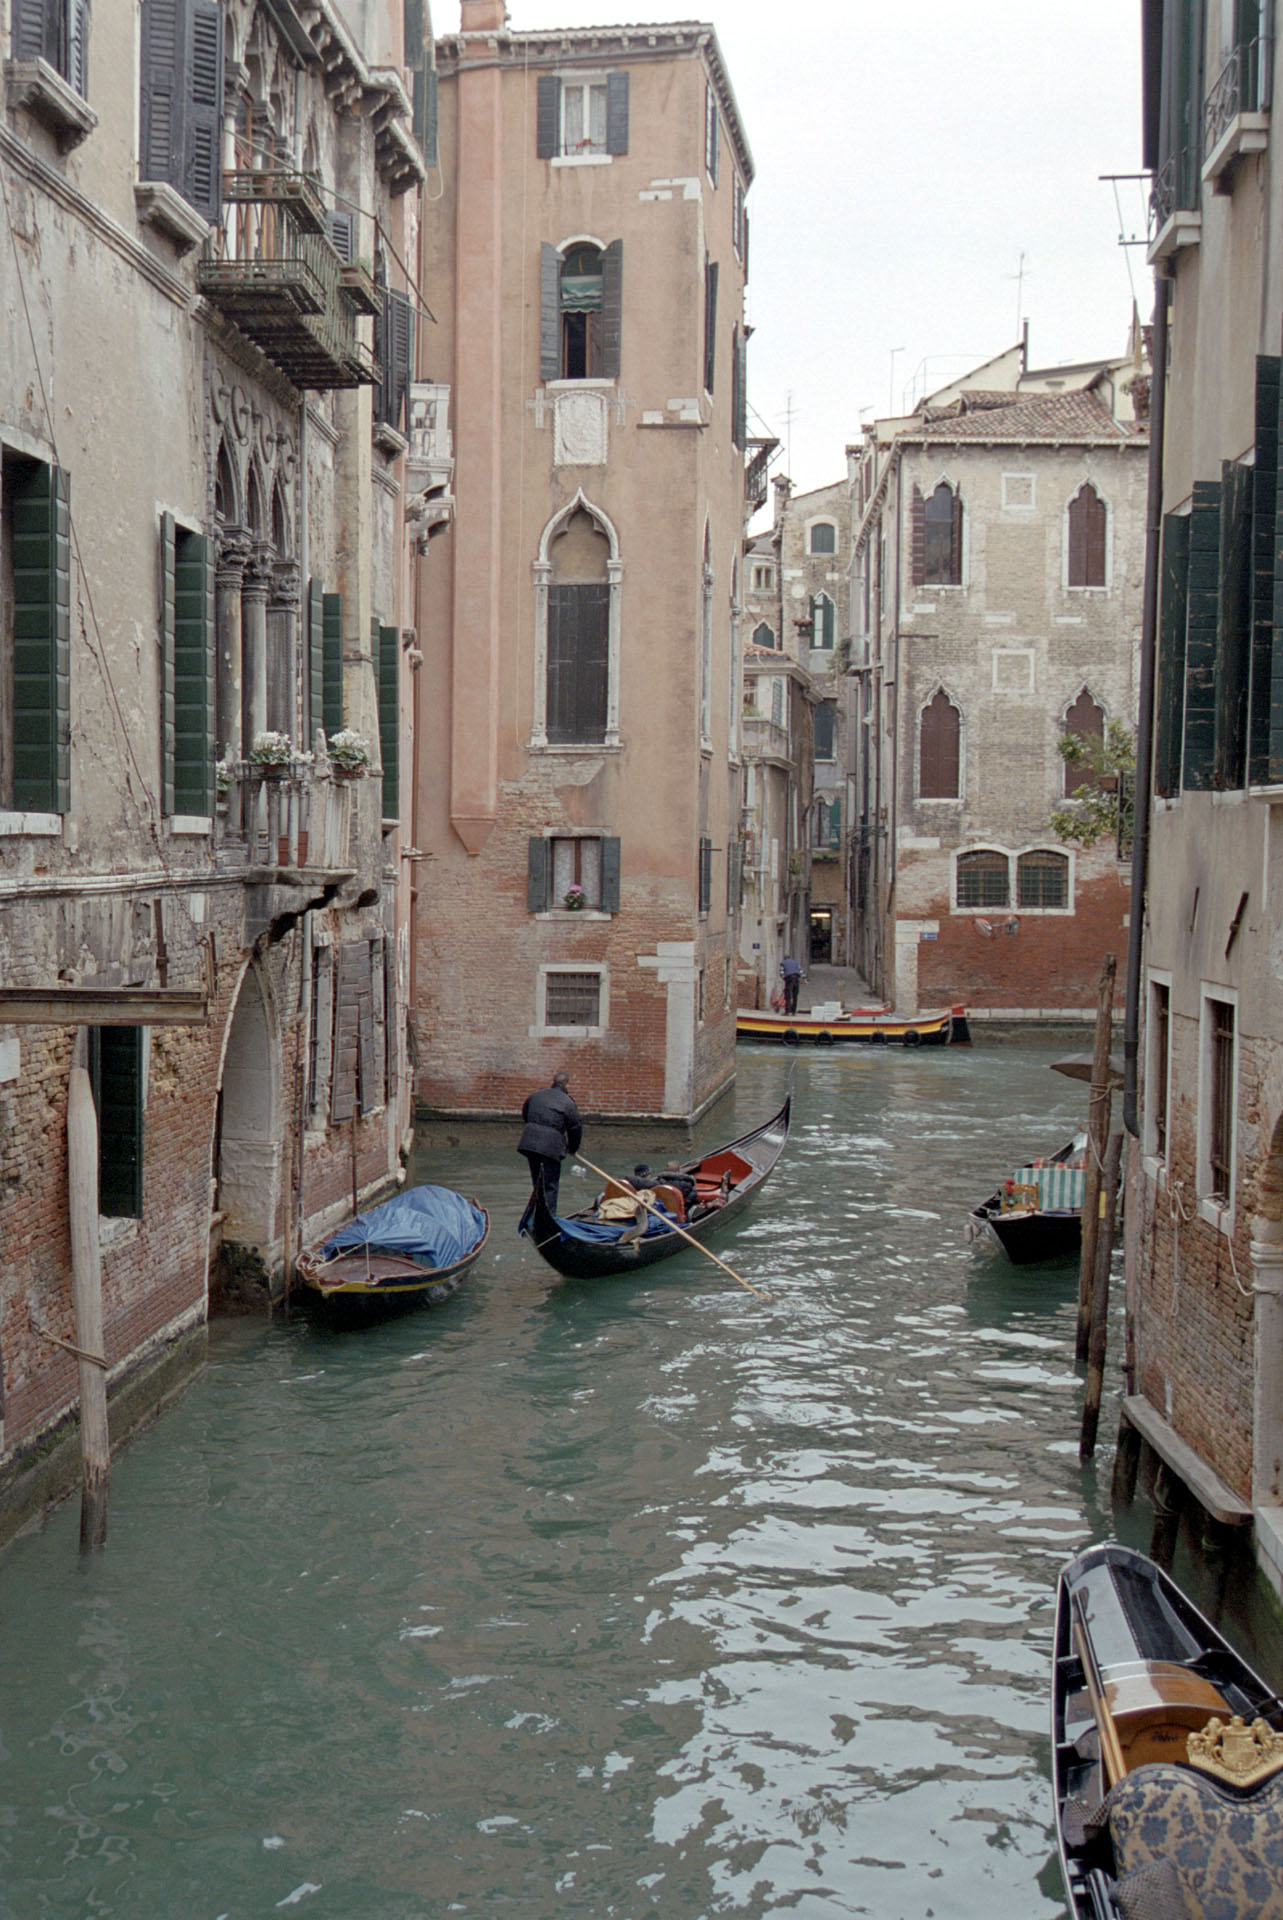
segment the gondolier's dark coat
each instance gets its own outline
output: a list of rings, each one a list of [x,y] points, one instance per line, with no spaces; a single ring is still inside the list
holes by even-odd
[[[535,1154],[559,1160],[578,1150],[582,1136],[582,1122],[577,1106],[568,1092],[561,1088],[552,1086],[538,1089],[526,1098],[522,1108],[523,1129],[517,1150],[524,1154]]]

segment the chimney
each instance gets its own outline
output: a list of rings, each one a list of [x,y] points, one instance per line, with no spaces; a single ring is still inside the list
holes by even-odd
[[[775,475],[772,481],[774,492],[773,522],[778,525],[790,501],[793,483],[786,475]]]
[[[502,30],[509,24],[506,0],[461,0],[461,29],[463,33]]]

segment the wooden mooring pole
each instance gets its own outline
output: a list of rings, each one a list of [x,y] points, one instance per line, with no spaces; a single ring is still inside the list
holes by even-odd
[[[1092,1293],[1096,1264],[1096,1248],[1099,1225],[1101,1180],[1105,1150],[1109,1134],[1112,1104],[1110,1057],[1113,1000],[1117,961],[1113,952],[1105,955],[1100,977],[1087,1126],[1088,1141],[1083,1210],[1076,1349],[1076,1360],[1083,1361],[1088,1358],[1092,1320]]]
[[[1101,1185],[1102,1208],[1096,1247],[1096,1261],[1092,1292],[1092,1314],[1079,1453],[1080,1460],[1090,1459],[1095,1452],[1107,1346],[1107,1324],[1110,1284],[1110,1266],[1114,1244],[1116,1211],[1123,1142],[1122,1133],[1114,1133],[1109,1139]]]
[[[110,1453],[103,1332],[100,1248],[98,1234],[98,1126],[89,1074],[83,1066],[71,1067],[67,1119],[69,1202],[73,1273],[73,1293],[80,1395],[80,1422],[83,1475],[80,1538],[81,1552],[98,1550],[105,1544],[109,1493]]]

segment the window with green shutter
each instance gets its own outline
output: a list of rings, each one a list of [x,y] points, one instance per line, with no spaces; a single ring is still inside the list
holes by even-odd
[[[0,490],[4,508],[4,570],[13,623],[4,692],[7,709],[7,803],[18,811],[65,814],[70,805],[70,545],[69,474],[38,461],[15,456],[5,458]]]
[[[1154,771],[1155,794],[1167,799],[1180,790],[1184,740],[1184,695],[1187,622],[1190,520],[1186,514],[1168,514],[1163,520],[1157,674]]]
[[[1184,688],[1184,753],[1182,785],[1186,790],[1206,790],[1212,786],[1215,746],[1215,659],[1219,618],[1221,488],[1219,481],[1195,481],[1189,523],[1189,555]]]
[[[1218,610],[1214,671],[1214,785],[1222,790],[1243,786],[1246,770],[1247,716],[1251,646],[1252,469],[1239,463],[1224,462],[1223,466],[1220,525]]]
[[[377,624],[378,695],[379,734],[382,769],[382,814],[385,819],[396,819],[399,814],[399,705],[400,639],[398,627]]]
[[[205,816],[212,814],[214,802],[214,719],[215,715],[214,576],[210,542],[205,535],[183,528],[176,529],[174,560],[173,747],[173,812],[186,815]]]
[[[1277,530],[1280,356],[1260,356],[1256,360],[1255,423],[1252,511],[1252,633],[1248,727],[1248,781],[1254,785],[1283,779],[1283,711],[1279,711],[1279,737],[1276,751],[1272,739],[1272,718],[1277,698],[1283,700],[1283,647],[1277,662],[1274,635],[1278,617],[1283,611],[1283,578],[1276,580],[1275,558]],[[1279,678],[1278,696],[1275,692],[1276,671]]]
[[[700,915],[707,915],[711,909],[712,887],[712,842],[707,836],[700,836],[698,848],[698,911]]]
[[[327,737],[343,729],[342,643],[343,600],[340,593],[325,593],[322,597],[322,720]]]
[[[715,388],[716,358],[716,331],[719,267],[717,261],[705,260],[705,319],[703,383],[705,391],[712,395]]]
[[[88,90],[87,62],[89,27],[89,0],[14,0],[11,18],[12,57],[20,61],[43,59],[84,99]]]
[[[98,1124],[99,1214],[108,1217],[142,1218],[143,1208],[143,1037],[142,1027],[113,1027],[90,1028],[88,1067]]]
[[[143,0],[140,27],[139,177],[144,181],[161,181],[175,188],[203,218],[216,226],[221,214],[220,138],[223,101],[223,7],[220,0]]]

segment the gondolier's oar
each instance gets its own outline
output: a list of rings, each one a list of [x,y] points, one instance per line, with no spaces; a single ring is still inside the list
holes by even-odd
[[[746,1281],[725,1262],[680,1225],[668,1213],[644,1199],[642,1195],[634,1190],[634,1196],[645,1209],[663,1221],[664,1225],[687,1241],[749,1292],[764,1300],[773,1301],[774,1297],[763,1292]],[[615,1177],[596,1166],[579,1153],[573,1155],[584,1166],[608,1183],[615,1181]]]

